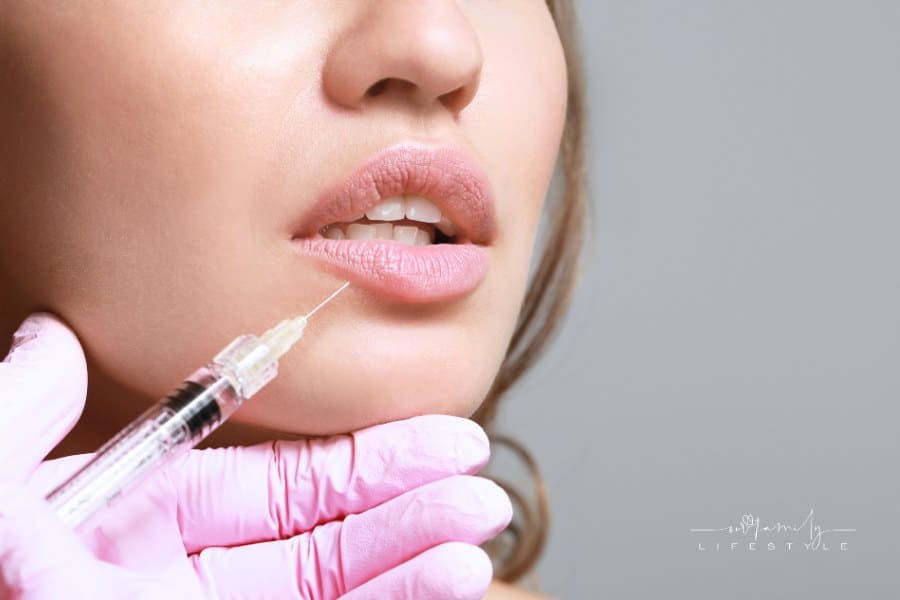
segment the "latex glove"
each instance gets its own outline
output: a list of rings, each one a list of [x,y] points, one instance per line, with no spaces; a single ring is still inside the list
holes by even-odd
[[[485,433],[470,420],[444,416],[417,417],[319,441],[279,442],[248,447],[192,451],[185,459],[150,478],[106,511],[98,528],[76,534],[60,523],[42,496],[89,458],[89,454],[40,462],[75,423],[83,407],[87,382],[83,352],[73,333],[48,313],[37,313],[26,320],[14,336],[14,348],[0,366],[0,597],[5,598],[317,598],[379,599],[482,598],[492,576],[491,562],[477,545],[498,534],[511,520],[511,504],[499,486],[472,475],[486,463],[489,452]]]

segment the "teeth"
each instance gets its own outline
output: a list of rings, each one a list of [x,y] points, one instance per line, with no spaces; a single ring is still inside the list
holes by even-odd
[[[363,214],[349,218],[346,222],[352,222],[366,217],[371,220],[386,221],[402,220],[404,216],[408,219],[426,223],[438,223],[443,220],[441,210],[429,200],[420,196],[408,195],[404,197],[393,197],[384,200]]]
[[[407,195],[387,198],[364,213],[347,218],[339,224],[334,224],[321,231],[323,237],[334,240],[349,239],[374,239],[393,240],[410,245],[425,245],[434,243],[432,234],[418,227],[410,225],[392,225],[390,221],[408,220],[431,224],[446,236],[453,238],[456,234],[456,228],[452,222],[444,216],[436,205],[424,197],[413,195]],[[359,223],[364,217],[372,221],[383,221],[378,223]]]
[[[339,240],[343,240],[345,237],[344,232],[340,228],[336,227],[330,227],[323,232],[323,236],[328,239]]]
[[[442,215],[440,209],[431,202],[423,197],[411,195],[405,196],[405,214],[408,219],[428,223],[437,223],[441,221]]]
[[[409,245],[415,245],[418,232],[422,230],[415,226],[403,226],[399,225],[393,227],[393,238],[395,241]]]
[[[452,237],[456,235],[456,231],[455,227],[450,220],[445,217],[442,217],[439,222],[436,226],[443,234],[449,237]]]
[[[412,225],[394,225],[390,223],[377,223],[371,224],[353,223],[346,226],[346,232],[338,226],[330,226],[320,232],[324,238],[334,240],[367,240],[371,239],[392,240],[408,245],[430,245],[434,243],[432,235],[419,227]]]
[[[394,221],[404,219],[404,199],[400,197],[395,197],[384,200],[380,203],[365,213],[365,216],[371,220],[388,221]]]
[[[375,238],[378,239],[390,240],[393,239],[393,230],[394,226],[390,223],[377,223],[373,225],[375,232]]]
[[[348,226],[346,235],[347,239],[355,240],[370,239],[375,238],[376,234],[375,226],[363,224],[355,224],[355,223]]]

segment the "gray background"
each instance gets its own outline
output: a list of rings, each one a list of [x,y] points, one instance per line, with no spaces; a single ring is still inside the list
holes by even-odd
[[[579,3],[590,89],[593,194],[595,201],[594,242],[574,309],[548,357],[513,392],[501,415],[501,430],[515,434],[536,454],[550,487],[553,517],[549,546],[538,570],[545,592],[563,598],[759,598],[900,598],[900,418],[900,306],[898,220],[900,216],[900,1],[703,0],[586,0]],[[825,534],[825,542],[848,541],[847,551],[765,551],[765,542],[804,538],[801,534],[760,535],[760,550],[750,552],[742,535],[689,533],[689,528],[724,527],[751,513],[767,524],[802,521],[811,509],[822,528],[857,528],[857,533]],[[698,542],[739,541],[738,551],[699,552]]]

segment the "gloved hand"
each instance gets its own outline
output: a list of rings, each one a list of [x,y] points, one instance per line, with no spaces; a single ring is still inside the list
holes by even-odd
[[[498,534],[511,520],[511,507],[507,497],[494,483],[470,475],[484,466],[489,452],[485,433],[470,420],[437,415],[413,418],[319,441],[277,442],[247,447],[192,451],[186,459],[160,471],[105,511],[98,527],[75,533],[61,524],[42,497],[91,456],[81,455],[40,462],[77,421],[83,407],[87,382],[84,356],[74,333],[48,313],[36,313],[24,322],[14,336],[14,348],[0,366],[0,597],[21,599],[100,598],[316,598],[379,599],[482,598],[492,576],[491,562],[477,545]]]

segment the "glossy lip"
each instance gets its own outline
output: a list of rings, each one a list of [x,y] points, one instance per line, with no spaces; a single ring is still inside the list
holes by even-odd
[[[327,189],[294,228],[293,244],[299,254],[323,260],[337,275],[349,279],[353,285],[365,288],[391,299],[409,302],[430,302],[454,299],[472,292],[488,273],[489,247],[496,237],[496,222],[492,189],[486,174],[466,152],[454,147],[430,147],[418,144],[401,144],[381,151],[352,172],[343,182]],[[370,209],[384,199],[401,194],[414,194],[430,199],[457,228],[456,243],[412,246],[389,240],[333,240],[324,238],[318,231],[327,225],[347,220]]]

